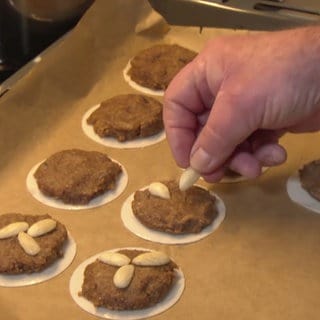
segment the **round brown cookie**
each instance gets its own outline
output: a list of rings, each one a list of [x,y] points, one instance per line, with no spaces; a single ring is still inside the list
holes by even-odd
[[[134,265],[135,269],[133,278],[127,288],[121,289],[116,287],[113,282],[114,273],[120,268],[109,265],[98,260],[87,266],[84,273],[84,281],[82,285],[82,290],[80,295],[92,302],[97,307],[104,307],[111,310],[134,310],[143,309],[154,305],[162,300],[168,293],[174,284],[175,280],[175,273],[174,269],[178,267],[171,261],[167,264],[160,266],[140,266]],[[147,251],[133,250],[120,250],[119,252],[126,255],[131,259]]]
[[[192,233],[198,233],[205,227],[212,223],[218,212],[215,205],[216,200],[215,196],[208,191],[196,186],[190,188],[184,192],[180,191],[178,184],[174,181],[162,182],[168,187],[170,194],[170,199],[165,199],[152,195],[147,189],[142,191],[136,191],[132,203],[132,210],[137,219],[144,225],[152,229],[175,234]]]
[[[315,160],[309,163],[304,165],[299,171],[300,182],[302,187],[303,188],[313,197],[318,200],[320,200],[320,158],[319,160]]]
[[[115,189],[117,181],[120,176],[122,169],[120,165],[114,162],[105,154],[94,151],[87,151],[76,149],[62,151],[54,154],[42,163],[36,171],[34,175],[40,190],[44,195],[60,200],[67,204],[87,204],[91,200],[109,190]]]
[[[17,236],[13,236],[5,239],[0,239],[0,273],[11,274],[29,273],[41,271],[50,265],[59,258],[63,256],[62,248],[68,237],[66,227],[57,221],[56,228],[50,232],[41,236],[34,238],[40,247],[40,252],[34,256],[29,255],[24,251],[19,242]],[[0,229],[14,222],[27,222],[30,226],[36,222],[44,219],[51,218],[49,215],[25,215],[17,213],[10,213],[6,214],[0,215]]]
[[[102,137],[113,137],[122,142],[140,137],[148,137],[160,132],[163,128],[162,113],[162,104],[153,98],[146,96],[135,94],[128,94],[116,96],[101,103],[100,107],[91,114],[87,121],[88,124],[93,126],[95,133]]]
[[[182,47],[177,45],[160,44],[162,45],[156,45],[140,52],[130,61],[131,67],[128,72],[128,74],[132,80],[142,86],[155,90],[165,90],[175,75],[186,65],[194,59],[197,53],[188,49]]]

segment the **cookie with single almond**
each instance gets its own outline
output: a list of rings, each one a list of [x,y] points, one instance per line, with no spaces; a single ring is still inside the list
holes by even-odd
[[[151,229],[174,234],[199,233],[202,229],[211,224],[218,214],[216,203],[216,197],[207,190],[197,186],[190,187],[185,191],[181,191],[176,181],[165,181],[164,183],[169,190],[170,198],[166,199],[162,198],[151,193],[148,189],[136,191],[134,195],[134,199],[131,204],[133,213],[142,224]]]

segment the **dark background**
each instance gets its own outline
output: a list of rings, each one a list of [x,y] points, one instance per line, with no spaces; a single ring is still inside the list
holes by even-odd
[[[0,0],[0,83],[20,68],[26,63],[33,58],[69,30],[74,27],[85,11],[93,2],[95,0],[89,0],[84,8],[83,8],[73,16],[63,20],[57,21],[43,21],[24,16],[12,7],[8,0]],[[50,0],[42,0],[45,1],[52,1]]]

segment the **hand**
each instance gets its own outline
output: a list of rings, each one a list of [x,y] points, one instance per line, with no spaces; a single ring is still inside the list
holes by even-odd
[[[320,27],[309,27],[284,31],[220,37],[210,41],[201,53],[175,77],[165,93],[164,106],[164,121],[168,141],[177,164],[182,167],[192,166],[196,170],[208,181],[217,181],[222,178],[226,166],[248,177],[257,177],[261,172],[261,167],[278,165],[286,161],[286,151],[277,141],[286,132],[304,132],[320,130]]]

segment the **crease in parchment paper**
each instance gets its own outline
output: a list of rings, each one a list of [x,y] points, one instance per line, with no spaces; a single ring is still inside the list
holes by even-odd
[[[149,35],[163,35],[167,33],[170,29],[170,27],[163,17],[158,13],[154,11],[150,11],[152,12],[147,12],[145,18],[140,21],[137,24],[135,28],[135,32],[136,34]]]

